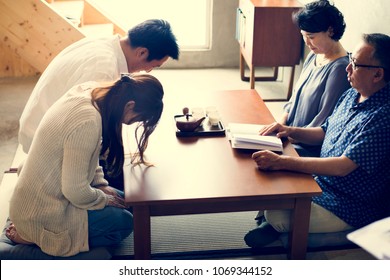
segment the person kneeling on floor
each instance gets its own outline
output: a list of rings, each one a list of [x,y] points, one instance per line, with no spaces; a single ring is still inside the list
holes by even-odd
[[[133,216],[126,208],[122,192],[110,186],[104,178],[102,167],[98,165],[100,155],[104,156],[108,172],[114,176],[122,171],[124,160],[124,151],[122,139],[122,124],[136,124],[135,135],[137,150],[132,159],[133,163],[144,163],[144,153],[150,136],[156,127],[163,110],[163,89],[161,84],[155,77],[145,74],[124,76],[116,82],[105,84],[94,82],[83,83],[72,88],[48,110],[39,125],[26,160],[23,165],[10,204],[10,218],[12,222],[6,230],[6,236],[15,243],[36,244],[45,253],[52,256],[70,257],[93,248],[116,245],[133,232]]]

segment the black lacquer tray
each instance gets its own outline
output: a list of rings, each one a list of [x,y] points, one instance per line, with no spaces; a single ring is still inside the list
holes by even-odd
[[[208,118],[206,117],[202,124],[193,131],[189,132],[180,131],[176,126],[175,123],[176,135],[178,137],[199,137],[218,136],[225,136],[225,128],[221,121],[217,125],[213,126],[210,125],[209,122]],[[176,115],[174,116],[174,120],[176,123],[176,119],[185,116],[183,115]]]

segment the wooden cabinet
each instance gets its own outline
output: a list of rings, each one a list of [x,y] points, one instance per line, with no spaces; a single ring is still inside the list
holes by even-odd
[[[287,66],[292,67],[288,92],[287,99],[291,96],[292,86],[295,69],[295,65],[299,64],[302,52],[302,39],[299,28],[292,22],[292,13],[298,10],[303,6],[298,1],[294,0],[240,0],[237,12],[237,22],[236,37],[240,45],[240,72],[242,80],[250,81],[250,88],[253,89],[255,81],[274,81],[277,79],[279,66]],[[255,77],[255,67],[274,67],[274,75],[270,77]],[[250,70],[250,76],[245,78],[245,61]]]

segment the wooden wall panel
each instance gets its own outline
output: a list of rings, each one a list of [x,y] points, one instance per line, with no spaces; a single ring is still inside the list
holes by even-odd
[[[15,73],[19,73],[26,72],[26,74],[37,72],[31,70],[31,67],[42,73],[52,59],[63,49],[72,43],[85,37],[72,23],[55,12],[46,1],[36,0],[11,1],[7,0],[0,0],[0,40],[2,41],[1,50],[3,54],[0,61],[0,65],[8,64],[13,65]],[[20,69],[16,70],[17,63],[16,61],[19,57],[25,62],[19,63]],[[9,52],[13,53],[12,59],[7,58],[7,47]],[[32,66],[26,68],[26,64]],[[1,76],[3,71],[0,71]]]
[[[115,22],[115,20],[106,15],[103,11],[96,7],[87,0],[85,0],[84,7],[84,24],[95,24],[108,23],[112,23],[114,27],[114,34],[118,34],[122,36],[126,36],[127,34],[127,29],[126,31],[120,26]]]
[[[16,55],[13,51],[9,49],[5,42],[0,41],[0,77],[21,77],[41,75],[40,71],[33,67],[28,63],[23,60],[20,56]]]

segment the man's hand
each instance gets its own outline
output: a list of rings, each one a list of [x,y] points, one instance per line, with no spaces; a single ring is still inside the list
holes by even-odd
[[[339,176],[341,177],[346,176],[358,168],[358,165],[346,156],[322,158],[316,157],[296,157],[285,155],[279,155],[268,150],[258,151],[252,154],[252,158],[256,163],[259,170],[286,170],[300,172],[310,174],[314,174],[326,176]]]
[[[264,151],[258,151],[252,154],[252,159],[256,162],[258,169],[263,170],[280,170],[281,168],[281,156],[273,152],[266,150],[262,150]]]

